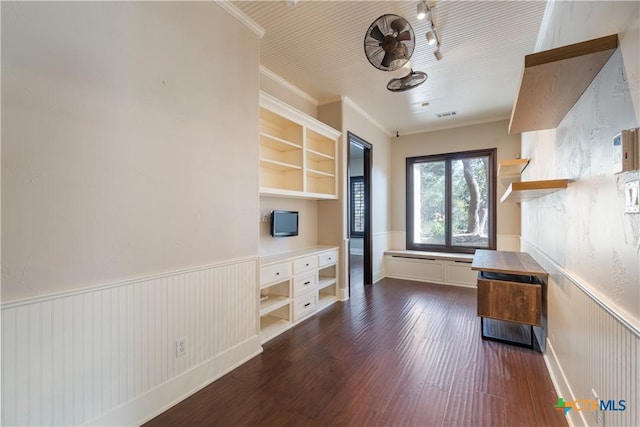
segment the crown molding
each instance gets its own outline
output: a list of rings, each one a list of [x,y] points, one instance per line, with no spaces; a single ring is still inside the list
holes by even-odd
[[[281,85],[290,91],[317,107],[318,105],[318,100],[310,95],[306,92],[291,83],[264,66],[260,64],[259,70],[262,75],[272,80]]]
[[[508,121],[510,118],[510,114],[505,115],[498,115],[486,118],[468,121],[463,121],[439,125],[437,126],[430,126],[421,130],[416,130],[402,133],[401,136],[405,136],[425,133],[438,131],[452,129],[460,128],[497,122],[502,121]]]
[[[342,102],[348,105],[362,115],[363,117],[380,130],[387,135],[391,137],[394,135],[381,124],[347,96],[342,96]]]
[[[228,13],[234,17],[261,38],[265,35],[265,30],[243,12],[234,5],[228,0],[217,0],[214,2],[227,11]]]

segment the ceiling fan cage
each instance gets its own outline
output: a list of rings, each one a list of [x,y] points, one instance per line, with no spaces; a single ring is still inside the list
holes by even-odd
[[[377,69],[385,71],[394,71],[400,68],[406,64],[412,56],[415,46],[415,34],[410,24],[406,19],[394,14],[385,14],[376,19],[367,30],[364,41],[364,48],[365,54],[370,63]]]
[[[387,90],[394,92],[401,92],[409,90],[414,88],[425,82],[427,79],[427,74],[424,72],[411,70],[410,73],[403,77],[391,79],[387,85]]]

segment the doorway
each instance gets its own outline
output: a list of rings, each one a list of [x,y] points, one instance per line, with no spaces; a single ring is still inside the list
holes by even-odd
[[[348,131],[349,148],[348,155],[348,206],[349,228],[349,294],[353,286],[372,285],[372,250],[371,227],[371,180],[372,158],[372,145]]]

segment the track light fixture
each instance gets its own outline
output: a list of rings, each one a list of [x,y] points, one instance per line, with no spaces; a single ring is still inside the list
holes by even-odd
[[[425,35],[428,45],[432,46],[436,46],[434,53],[435,58],[439,61],[443,59],[442,51],[441,53],[440,48],[440,40],[434,22],[435,17],[433,12],[433,7],[428,5],[427,0],[420,0],[417,6],[417,13],[418,19],[422,19],[427,18],[429,26],[429,28]]]
[[[417,18],[418,20],[422,20],[426,18],[430,13],[430,8],[426,1],[427,0],[420,0],[417,5]]]
[[[426,36],[427,41],[429,45],[435,45],[437,42],[437,37],[435,32],[432,28],[431,30],[427,31]]]

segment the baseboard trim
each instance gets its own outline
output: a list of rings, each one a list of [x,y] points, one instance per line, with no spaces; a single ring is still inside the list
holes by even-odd
[[[577,400],[569,384],[565,374],[560,364],[552,344],[547,338],[546,343],[546,350],[543,356],[544,361],[548,371],[555,390],[558,396],[564,398],[568,401],[573,401]],[[575,411],[570,411],[564,416],[568,423],[569,427],[585,426],[588,425],[581,412]],[[575,420],[576,414],[579,416],[579,420]],[[570,396],[570,399],[566,399],[565,396]]]
[[[118,407],[113,409],[86,423],[85,425],[98,426],[110,425],[115,426],[140,425],[152,419],[203,388],[262,352],[260,336],[256,335],[209,360],[164,383],[158,387]]]

